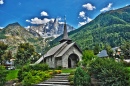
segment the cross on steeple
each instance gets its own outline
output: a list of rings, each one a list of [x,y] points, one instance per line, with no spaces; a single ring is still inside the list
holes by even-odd
[[[66,23],[66,16],[64,19],[64,28],[63,37],[60,41],[60,43],[61,43],[65,41],[72,42],[72,41],[68,36]]]

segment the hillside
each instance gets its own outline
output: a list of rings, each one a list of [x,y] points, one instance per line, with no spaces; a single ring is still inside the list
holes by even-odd
[[[8,49],[12,51],[14,52],[12,53],[15,53],[17,49],[18,44],[23,43],[27,43],[28,42],[33,45],[34,45],[37,52],[41,52],[41,49],[44,47],[42,47],[44,43],[42,42],[44,42],[42,38],[33,36],[33,35],[24,28],[18,23],[16,22],[17,23],[10,24],[8,25],[0,31],[0,41],[2,41],[8,44],[9,46],[9,48]]]
[[[119,46],[127,41],[128,42],[130,42],[130,6],[126,6],[126,7],[115,10],[107,11],[109,12],[102,13],[95,18],[94,20],[87,24],[75,30],[70,32],[69,35],[70,38],[74,41],[80,46],[82,50],[87,49],[85,48],[93,49],[94,46],[98,44],[102,48],[104,48],[104,45],[108,44],[112,46],[112,47]],[[50,45],[53,46],[60,40],[62,36],[59,37],[54,40],[55,41],[50,42]]]

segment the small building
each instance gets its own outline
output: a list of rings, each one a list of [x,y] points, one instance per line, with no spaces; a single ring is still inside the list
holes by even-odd
[[[59,67],[66,68],[75,68],[78,62],[81,61],[82,53],[82,52],[75,42],[72,42],[72,41],[68,36],[66,24],[65,22],[64,27],[63,38],[60,40],[60,44],[57,45],[53,47],[45,54],[43,59],[45,63],[46,63],[48,64],[50,68],[55,68]]]
[[[108,57],[107,51],[106,50],[101,50],[103,51],[99,52],[99,54],[96,55],[101,58],[104,57]]]
[[[11,69],[15,69],[14,62],[15,59],[9,59],[11,60],[6,60],[4,64],[5,68],[11,70]]]
[[[111,49],[113,50],[113,56],[115,57],[119,57],[118,58],[122,55],[122,49],[121,51],[120,47],[115,47]]]

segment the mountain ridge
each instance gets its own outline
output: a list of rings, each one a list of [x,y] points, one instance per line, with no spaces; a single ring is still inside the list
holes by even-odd
[[[70,38],[74,41],[80,46],[82,50],[86,49],[90,48],[88,49],[93,49],[96,44],[97,46],[97,44],[102,48],[104,48],[105,45],[111,45],[112,47],[119,46],[120,46],[127,41],[130,41],[129,38],[130,40],[130,5],[119,9],[107,11],[107,12],[99,14],[96,18],[89,23],[86,24],[75,30],[68,33]],[[63,37],[61,36],[57,38],[54,41],[50,42],[50,45],[53,46]]]

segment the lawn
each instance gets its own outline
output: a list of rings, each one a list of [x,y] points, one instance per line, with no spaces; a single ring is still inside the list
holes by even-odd
[[[8,80],[6,81],[12,80],[17,78],[17,76],[19,69],[15,69],[17,70],[8,70],[8,74],[6,78]]]
[[[68,68],[70,69],[66,68],[68,69],[61,69],[62,71],[62,73],[70,73],[71,71],[75,71],[77,69]]]

